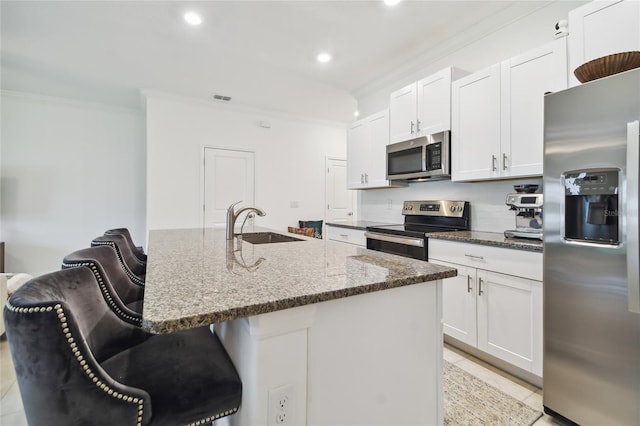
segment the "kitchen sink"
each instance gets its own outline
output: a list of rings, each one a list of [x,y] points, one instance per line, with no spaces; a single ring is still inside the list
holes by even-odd
[[[276,233],[270,232],[256,232],[254,233],[247,233],[237,234],[237,237],[252,244],[265,244],[274,243],[293,242],[304,241],[304,240],[297,238]]]

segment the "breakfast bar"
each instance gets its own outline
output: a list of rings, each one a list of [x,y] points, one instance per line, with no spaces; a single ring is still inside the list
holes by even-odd
[[[148,261],[142,327],[153,333],[164,333],[211,325],[229,353],[243,382],[243,397],[239,412],[230,418],[230,423],[240,425],[303,424],[395,424],[442,424],[442,280],[457,275],[455,269],[369,250],[352,245],[253,228],[241,236],[227,241],[223,228],[152,230],[149,235]]]

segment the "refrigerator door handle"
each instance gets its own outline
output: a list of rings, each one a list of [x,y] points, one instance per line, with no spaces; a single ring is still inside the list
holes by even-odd
[[[636,120],[627,124],[627,148],[626,177],[626,209],[625,214],[627,229],[627,272],[628,294],[628,308],[630,312],[640,313],[640,267],[637,260],[640,258],[639,241],[639,224],[638,220],[639,206],[638,186],[639,186],[640,136],[640,121]]]

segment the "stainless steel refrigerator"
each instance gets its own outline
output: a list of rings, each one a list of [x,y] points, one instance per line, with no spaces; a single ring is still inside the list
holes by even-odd
[[[638,205],[638,192],[640,96],[640,68],[580,85],[545,97],[544,218],[544,325],[543,404],[547,413],[584,425],[640,425],[640,311]]]

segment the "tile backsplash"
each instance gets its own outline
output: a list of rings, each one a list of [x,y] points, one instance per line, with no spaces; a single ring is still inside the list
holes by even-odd
[[[445,181],[411,183],[406,187],[400,188],[358,191],[358,218],[362,220],[377,221],[388,223],[402,223],[404,219],[401,213],[403,200],[438,200],[442,199],[451,200],[469,201],[471,206],[471,228],[478,231],[501,232],[515,227],[515,214],[505,204],[506,193],[514,193],[513,184],[537,184],[541,186],[538,192],[542,192],[542,178],[532,178],[530,179],[506,180],[482,182],[464,183]]]

